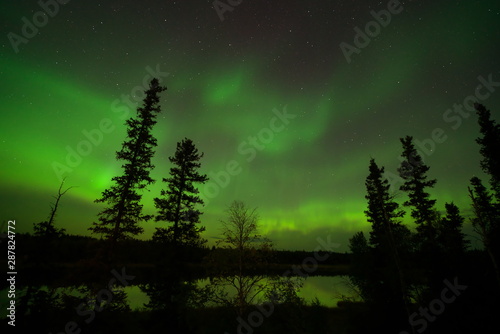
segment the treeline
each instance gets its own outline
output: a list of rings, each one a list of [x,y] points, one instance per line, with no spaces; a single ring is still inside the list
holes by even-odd
[[[351,281],[361,299],[368,307],[368,317],[372,322],[357,325],[359,331],[368,330],[418,332],[486,332],[494,327],[494,315],[498,310],[500,279],[498,264],[500,245],[500,127],[491,117],[491,113],[483,105],[475,104],[481,136],[477,140],[482,158],[480,166],[489,179],[487,188],[477,176],[471,178],[469,188],[464,184],[464,193],[468,192],[474,215],[471,222],[484,247],[484,251],[469,251],[469,242],[462,231],[465,220],[457,206],[452,202],[444,204],[443,215],[429,192],[438,182],[428,176],[429,169],[414,145],[412,137],[401,138],[402,150],[402,162],[398,170],[402,183],[399,189],[399,197],[392,193],[389,181],[384,175],[384,169],[371,158],[365,183],[367,204],[366,216],[371,225],[369,236],[359,231],[350,240],[350,249],[353,255],[353,261]],[[408,208],[416,231],[403,223],[403,218],[407,213],[404,208]]]
[[[74,267],[94,259],[97,250],[106,248],[108,240],[87,236],[64,234],[55,239],[49,240],[45,237],[27,233],[20,233],[15,237],[18,243],[23,250],[23,255],[19,260],[19,265],[23,268],[42,264],[68,266]],[[168,265],[168,259],[174,245],[165,243],[158,243],[152,240],[130,239],[119,241],[116,246],[117,255],[115,259],[117,263],[143,265]],[[236,249],[201,246],[191,247],[184,246],[182,251],[186,254],[184,261],[193,264],[208,264],[206,260],[209,256],[215,259],[219,258],[234,257]],[[305,258],[314,257],[314,251],[273,250],[270,265],[286,265],[301,264]],[[350,265],[352,255],[348,253],[335,253],[329,252],[329,256],[321,264],[334,266],[339,265]],[[318,254],[323,257],[322,252]]]

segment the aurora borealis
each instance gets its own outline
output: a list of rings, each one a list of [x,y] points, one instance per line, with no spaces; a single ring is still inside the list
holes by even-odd
[[[135,112],[134,104],[141,99],[141,88],[154,73],[169,89],[162,94],[162,111],[154,131],[158,144],[152,176],[157,181],[142,198],[147,212],[155,213],[152,199],[158,195],[171,166],[167,159],[175,152],[176,143],[186,137],[192,139],[203,154],[201,171],[212,179],[201,191],[207,201],[201,223],[207,228],[204,237],[212,243],[218,235],[219,220],[224,218],[224,210],[235,198],[258,209],[262,231],[272,239],[278,249],[315,249],[317,236],[330,235],[345,251],[349,237],[356,231],[370,228],[363,213],[366,207],[364,182],[371,156],[390,173],[396,174],[401,150],[400,137],[413,135],[437,184],[432,193],[441,211],[445,202],[454,201],[466,216],[471,209],[466,187],[474,174],[486,179],[479,168],[478,125],[469,104],[476,99],[490,109],[495,120],[500,121],[500,66],[498,62],[500,29],[500,3],[496,1],[402,1],[399,13],[347,62],[340,43],[354,44],[357,26],[362,30],[375,17],[370,13],[387,9],[388,1],[278,1],[244,0],[220,19],[210,0],[198,1],[68,1],[38,29],[38,34],[13,47],[8,33],[22,34],[24,24],[43,8],[34,0],[1,3],[2,32],[0,81],[2,95],[0,133],[2,220],[16,219],[19,232],[31,232],[33,223],[45,220],[62,177],[66,177],[66,186],[74,186],[61,201],[56,224],[71,234],[85,234],[103,205],[92,203],[122,170],[114,157],[125,138],[124,120]],[[144,224],[145,232],[140,238],[150,238],[155,226],[165,226],[151,221]]]

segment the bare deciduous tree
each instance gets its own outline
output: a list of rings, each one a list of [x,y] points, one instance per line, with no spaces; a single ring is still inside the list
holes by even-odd
[[[61,228],[62,229],[57,229],[54,224],[56,215],[60,200],[64,194],[74,187],[70,187],[63,191],[62,190],[63,185],[65,181],[65,177],[61,183],[56,196],[52,196],[55,198],[55,203],[51,206],[51,210],[48,221],[43,221],[39,223],[34,223],[34,233],[36,236],[49,237],[59,237],[65,234],[65,229]]]
[[[219,304],[235,307],[239,316],[243,314],[248,305],[257,302],[264,293],[267,287],[265,283],[265,275],[257,274],[254,270],[266,263],[271,249],[271,243],[266,239],[261,237],[258,233],[258,217],[256,209],[249,209],[242,201],[234,201],[227,210],[227,219],[222,221],[222,239],[218,241],[218,246],[227,251],[228,257],[224,260],[219,256],[218,261],[224,261],[224,265],[220,262],[216,264],[217,274],[211,281],[212,296],[211,300]]]

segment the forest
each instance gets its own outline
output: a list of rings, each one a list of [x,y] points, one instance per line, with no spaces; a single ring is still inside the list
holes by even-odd
[[[26,332],[71,333],[298,333],[486,333],[498,329],[500,286],[500,126],[487,108],[478,102],[474,105],[478,127],[477,148],[482,158],[478,163],[489,179],[472,178],[467,186],[473,217],[466,217],[454,202],[440,203],[430,194],[437,181],[428,177],[429,168],[410,135],[401,138],[401,162],[398,172],[402,182],[395,194],[382,164],[374,158],[367,162],[365,185],[366,219],[371,227],[368,233],[359,231],[349,238],[349,252],[337,252],[330,236],[320,236],[318,248],[300,251],[278,250],[270,239],[260,231],[259,211],[236,198],[221,215],[222,228],[216,245],[209,246],[203,236],[203,200],[198,189],[209,180],[202,170],[203,154],[188,137],[180,140],[173,155],[169,157],[170,171],[162,180],[163,190],[154,200],[156,215],[144,214],[143,194],[154,181],[151,174],[157,141],[152,132],[161,111],[160,96],[167,88],[152,78],[138,113],[126,120],[127,136],[115,157],[122,165],[122,174],[112,177],[112,184],[95,200],[105,207],[89,227],[90,236],[68,234],[56,217],[65,196],[72,188],[63,181],[57,189],[47,219],[33,224],[33,233],[17,233],[14,245],[23,251],[17,257],[16,314],[3,323],[4,329],[9,327],[8,321],[15,321],[17,329]],[[311,277],[339,277],[346,288],[335,305],[325,305],[317,298],[310,300],[301,296],[301,290]],[[132,309],[128,292],[132,285],[148,297],[141,307]],[[151,238],[144,241],[142,224],[148,220],[159,224]],[[465,224],[471,224],[480,247],[473,247],[463,231]],[[2,245],[11,245],[8,233],[1,238]],[[4,280],[1,289],[7,292],[10,282]]]

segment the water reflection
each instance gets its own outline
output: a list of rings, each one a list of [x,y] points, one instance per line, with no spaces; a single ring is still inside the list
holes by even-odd
[[[317,298],[321,305],[329,307],[336,307],[339,300],[341,300],[342,296],[351,296],[352,292],[346,283],[347,276],[311,276],[304,280],[304,284],[298,293],[299,297],[304,298],[305,302],[309,304]],[[128,301],[132,310],[141,310],[149,301],[148,296],[137,286],[129,286],[124,289],[128,296]],[[197,287],[203,287],[209,283],[209,278],[197,280]]]
[[[352,294],[346,281],[347,276],[310,276],[305,280],[303,285],[298,294],[302,298],[309,304],[317,298],[321,305],[329,307],[336,307],[339,300],[344,296],[351,296]],[[141,289],[139,285],[130,285],[122,289],[126,295],[126,300],[129,307],[133,310],[141,310],[145,309],[145,304],[149,303],[150,300],[147,294]],[[81,287],[66,287],[62,288],[58,288],[54,290],[55,294],[59,295],[63,294],[72,296],[76,298],[85,298],[85,294],[81,292]],[[209,278],[197,280],[197,286],[202,287],[209,283]],[[0,307],[7,307],[7,300],[0,298]],[[18,290],[20,296],[25,294],[26,288]],[[7,289],[1,291],[2,296],[7,296]],[[40,287],[39,290],[48,291],[47,287]]]

